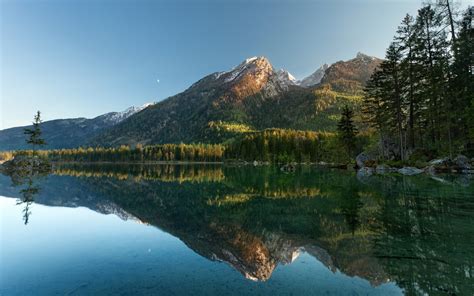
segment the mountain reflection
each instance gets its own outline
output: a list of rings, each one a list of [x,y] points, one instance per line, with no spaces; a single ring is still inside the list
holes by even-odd
[[[293,262],[301,252],[307,252],[332,270],[367,279],[373,286],[393,280],[409,294],[446,294],[468,295],[473,293],[474,257],[472,218],[474,214],[473,184],[451,179],[449,185],[424,177],[374,177],[360,182],[352,172],[322,170],[306,167],[298,168],[294,174],[286,174],[273,167],[188,166],[173,166],[129,165],[87,166],[69,165],[56,167],[52,175],[41,183],[42,189],[35,201],[46,205],[63,206],[84,206],[102,213],[113,213],[124,219],[135,219],[157,227],[179,238],[190,248],[206,258],[226,262],[249,279],[263,281],[269,279],[276,266]],[[3,195],[12,196],[13,192],[0,192]]]

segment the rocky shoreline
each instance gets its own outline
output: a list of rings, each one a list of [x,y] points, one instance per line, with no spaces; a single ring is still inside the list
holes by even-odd
[[[397,167],[392,167],[385,164],[377,164],[376,160],[371,158],[365,153],[361,153],[356,158],[356,163],[358,171],[357,174],[362,176],[366,176],[374,174],[379,174],[398,173],[398,174],[410,176],[422,174],[435,175],[441,173],[463,174],[474,175],[474,159],[470,159],[463,155],[459,155],[452,159],[446,157],[444,158],[434,159],[428,162],[426,166],[422,167],[409,166]]]

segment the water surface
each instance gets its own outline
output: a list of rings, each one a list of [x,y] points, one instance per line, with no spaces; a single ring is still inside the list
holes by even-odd
[[[271,295],[474,295],[474,184],[468,177],[446,176],[436,179],[425,177],[375,176],[361,180],[352,172],[302,167],[293,173],[284,173],[273,167],[180,166],[107,165],[103,166],[59,166],[48,176],[0,176],[1,250],[0,295],[135,295],[139,294],[202,295],[244,294]]]

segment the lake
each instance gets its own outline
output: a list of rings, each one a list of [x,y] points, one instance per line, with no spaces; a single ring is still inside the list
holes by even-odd
[[[1,245],[0,295],[235,295],[239,294],[276,295],[474,295],[474,180],[466,176],[408,177],[389,175],[383,176],[359,177],[352,171],[322,169],[308,166],[297,167],[296,172],[282,172],[276,167],[240,167],[212,165],[63,165],[55,168],[52,174],[40,176],[0,176]]]

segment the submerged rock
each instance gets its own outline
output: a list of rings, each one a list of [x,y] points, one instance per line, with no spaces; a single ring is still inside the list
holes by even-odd
[[[294,172],[296,170],[296,166],[293,164],[287,164],[283,165],[280,169],[281,171],[288,172]]]
[[[420,174],[424,172],[424,170],[416,168],[417,167],[403,167],[398,170],[398,173],[405,175],[407,175],[411,176],[412,175],[416,175]]]
[[[357,172],[357,177],[360,178],[367,177],[373,175],[374,171],[374,169],[369,167],[361,167]]]

